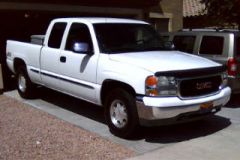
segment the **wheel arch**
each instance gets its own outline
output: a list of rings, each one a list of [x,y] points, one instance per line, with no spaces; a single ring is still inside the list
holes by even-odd
[[[13,66],[15,74],[20,66],[24,66],[26,69],[26,63],[24,62],[25,61],[20,58],[16,58],[15,57]]]
[[[132,86],[126,83],[120,81],[108,79],[104,81],[102,85],[101,94],[101,101],[104,106],[105,103],[107,94],[112,90],[116,88],[120,88],[124,89],[134,96],[136,95],[136,92]]]

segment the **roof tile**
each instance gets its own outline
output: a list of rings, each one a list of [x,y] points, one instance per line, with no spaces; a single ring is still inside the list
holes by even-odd
[[[204,12],[205,6],[204,4],[200,3],[200,0],[183,0],[183,16],[185,17],[198,16],[206,14],[206,12]]]

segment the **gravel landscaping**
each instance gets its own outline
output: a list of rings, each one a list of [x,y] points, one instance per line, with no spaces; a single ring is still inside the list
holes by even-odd
[[[115,160],[120,159],[124,159],[135,156],[135,153],[129,149],[117,144],[115,144],[97,135],[77,127],[44,112],[40,111],[11,98],[1,95],[0,98],[0,160],[25,160],[40,159],[38,160],[47,159],[59,159],[57,160],[66,159],[101,159],[108,160],[113,159]]]

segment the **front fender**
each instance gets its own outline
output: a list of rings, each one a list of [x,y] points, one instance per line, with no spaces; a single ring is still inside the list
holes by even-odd
[[[121,82],[129,85],[134,89],[137,94],[145,94],[145,81],[147,77],[154,74],[142,68],[135,66],[131,66],[131,65],[115,61],[112,61],[108,59],[102,59],[100,58],[98,70],[97,75],[97,83],[102,85],[105,80],[109,79]]]

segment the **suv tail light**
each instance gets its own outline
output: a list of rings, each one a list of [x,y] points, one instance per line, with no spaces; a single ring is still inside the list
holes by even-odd
[[[228,61],[228,65],[227,63],[228,69],[228,75],[231,76],[236,76],[237,74],[237,61],[233,58],[229,58]]]

